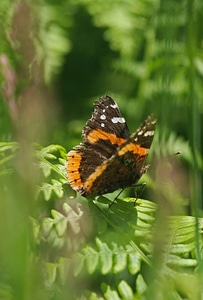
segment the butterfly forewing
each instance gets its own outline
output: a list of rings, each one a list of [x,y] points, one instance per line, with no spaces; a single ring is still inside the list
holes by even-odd
[[[130,133],[124,117],[122,115],[117,104],[116,103],[112,98],[108,96],[103,96],[105,97],[102,97],[94,103],[94,111],[92,115],[91,119],[88,120],[86,125],[83,129],[83,133],[82,136],[84,141],[88,140],[89,131],[90,132],[96,130],[96,131],[99,129],[103,131],[103,133],[107,133],[107,137],[110,134],[115,136],[115,138],[120,138],[125,139],[129,137]]]

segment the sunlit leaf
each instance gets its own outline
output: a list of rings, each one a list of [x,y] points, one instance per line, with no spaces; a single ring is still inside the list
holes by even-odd
[[[127,255],[126,251],[123,246],[117,247],[119,246],[115,243],[113,243],[113,250],[114,254],[113,259],[113,271],[114,273],[118,273],[125,269],[127,264]]]
[[[106,274],[112,269],[113,261],[113,253],[106,243],[104,243],[97,238],[96,241],[96,243],[99,248],[100,259],[101,265],[101,272],[102,274]]]
[[[86,264],[87,268],[89,274],[92,274],[95,270],[97,267],[99,259],[99,255],[92,247],[86,246],[88,247],[85,247],[83,251],[85,255],[86,260]]]
[[[123,279],[118,285],[118,290],[122,298],[126,299],[130,299],[129,300],[134,298],[134,294],[132,289],[128,283],[126,283]]]

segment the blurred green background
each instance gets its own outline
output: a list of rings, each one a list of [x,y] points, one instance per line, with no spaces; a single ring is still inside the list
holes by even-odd
[[[103,95],[107,94],[116,100],[133,133],[150,113],[155,113],[158,119],[156,132],[149,158],[151,163],[150,176],[146,177],[149,189],[143,197],[157,202],[161,207],[162,216],[159,221],[163,221],[165,216],[174,215],[191,215],[195,217],[202,217],[203,204],[202,199],[202,177],[203,173],[202,148],[203,94],[203,32],[202,28],[203,10],[203,0],[170,0],[128,0],[120,1],[116,0],[102,1],[98,0],[18,1],[5,0],[0,2],[0,79],[1,83],[0,98],[0,170],[1,174],[0,193],[0,269],[0,299],[72,299],[71,287],[75,291],[77,287],[69,282],[70,291],[55,285],[56,269],[56,258],[63,256],[55,233],[50,237],[47,245],[44,241],[45,219],[50,218],[52,209],[61,212],[61,207],[71,193],[69,189],[65,197],[60,184],[65,184],[65,174],[64,169],[52,176],[50,186],[45,186],[42,195],[36,199],[36,186],[41,186],[45,179],[34,163],[36,158],[40,160],[43,173],[54,171],[54,165],[58,166],[58,160],[53,162],[51,168],[48,161],[53,153],[65,161],[66,153],[81,142],[81,131],[93,110],[93,102]],[[50,273],[49,284],[43,286],[39,270],[46,261]],[[196,222],[195,232],[197,260],[200,259],[200,244]],[[33,218],[35,236],[30,238],[30,218]],[[32,143],[38,143],[43,147],[36,150],[38,154],[33,154]],[[69,253],[76,250],[73,245],[68,245]],[[168,157],[181,150],[181,156]],[[183,299],[169,297],[164,299]],[[52,144],[60,146],[51,148]],[[97,280],[102,283],[103,277]],[[48,247],[54,247],[47,252]]]

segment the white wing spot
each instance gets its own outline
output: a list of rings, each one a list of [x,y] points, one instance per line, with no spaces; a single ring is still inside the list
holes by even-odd
[[[116,108],[118,108],[118,106],[115,102],[114,104],[110,104],[111,107],[115,109]]]
[[[138,140],[138,138],[136,136],[134,140],[136,143]]]
[[[101,127],[105,127],[105,124],[103,123],[101,123]]]
[[[125,119],[122,117],[114,117],[110,120],[112,120],[112,122],[116,124],[117,123],[125,123]]]
[[[105,111],[107,110],[103,109],[103,113],[107,112]]]
[[[146,137],[149,136],[153,136],[154,135],[154,131],[148,131],[144,133],[145,138]]]
[[[100,117],[101,120],[105,120],[106,119],[106,115],[102,114]]]
[[[140,130],[138,133],[138,135],[142,135],[143,134],[143,130]]]

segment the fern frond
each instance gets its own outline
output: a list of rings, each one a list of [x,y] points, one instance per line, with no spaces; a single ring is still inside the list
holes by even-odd
[[[51,178],[50,183],[44,182],[42,182],[40,187],[38,189],[37,194],[37,198],[41,191],[44,195],[44,199],[47,201],[50,200],[53,193],[53,191],[58,198],[62,198],[64,194],[63,184],[67,184],[65,165],[66,165],[66,151],[62,146],[56,145],[50,145],[46,147],[40,147],[39,145],[35,145],[35,156],[38,160],[39,166],[45,178],[49,178],[52,173],[52,177],[53,176],[55,175],[57,179],[52,179]]]
[[[3,175],[9,174],[13,172],[13,168],[12,163],[15,157],[16,157],[16,153],[20,146],[17,142],[0,142],[0,176]]]

